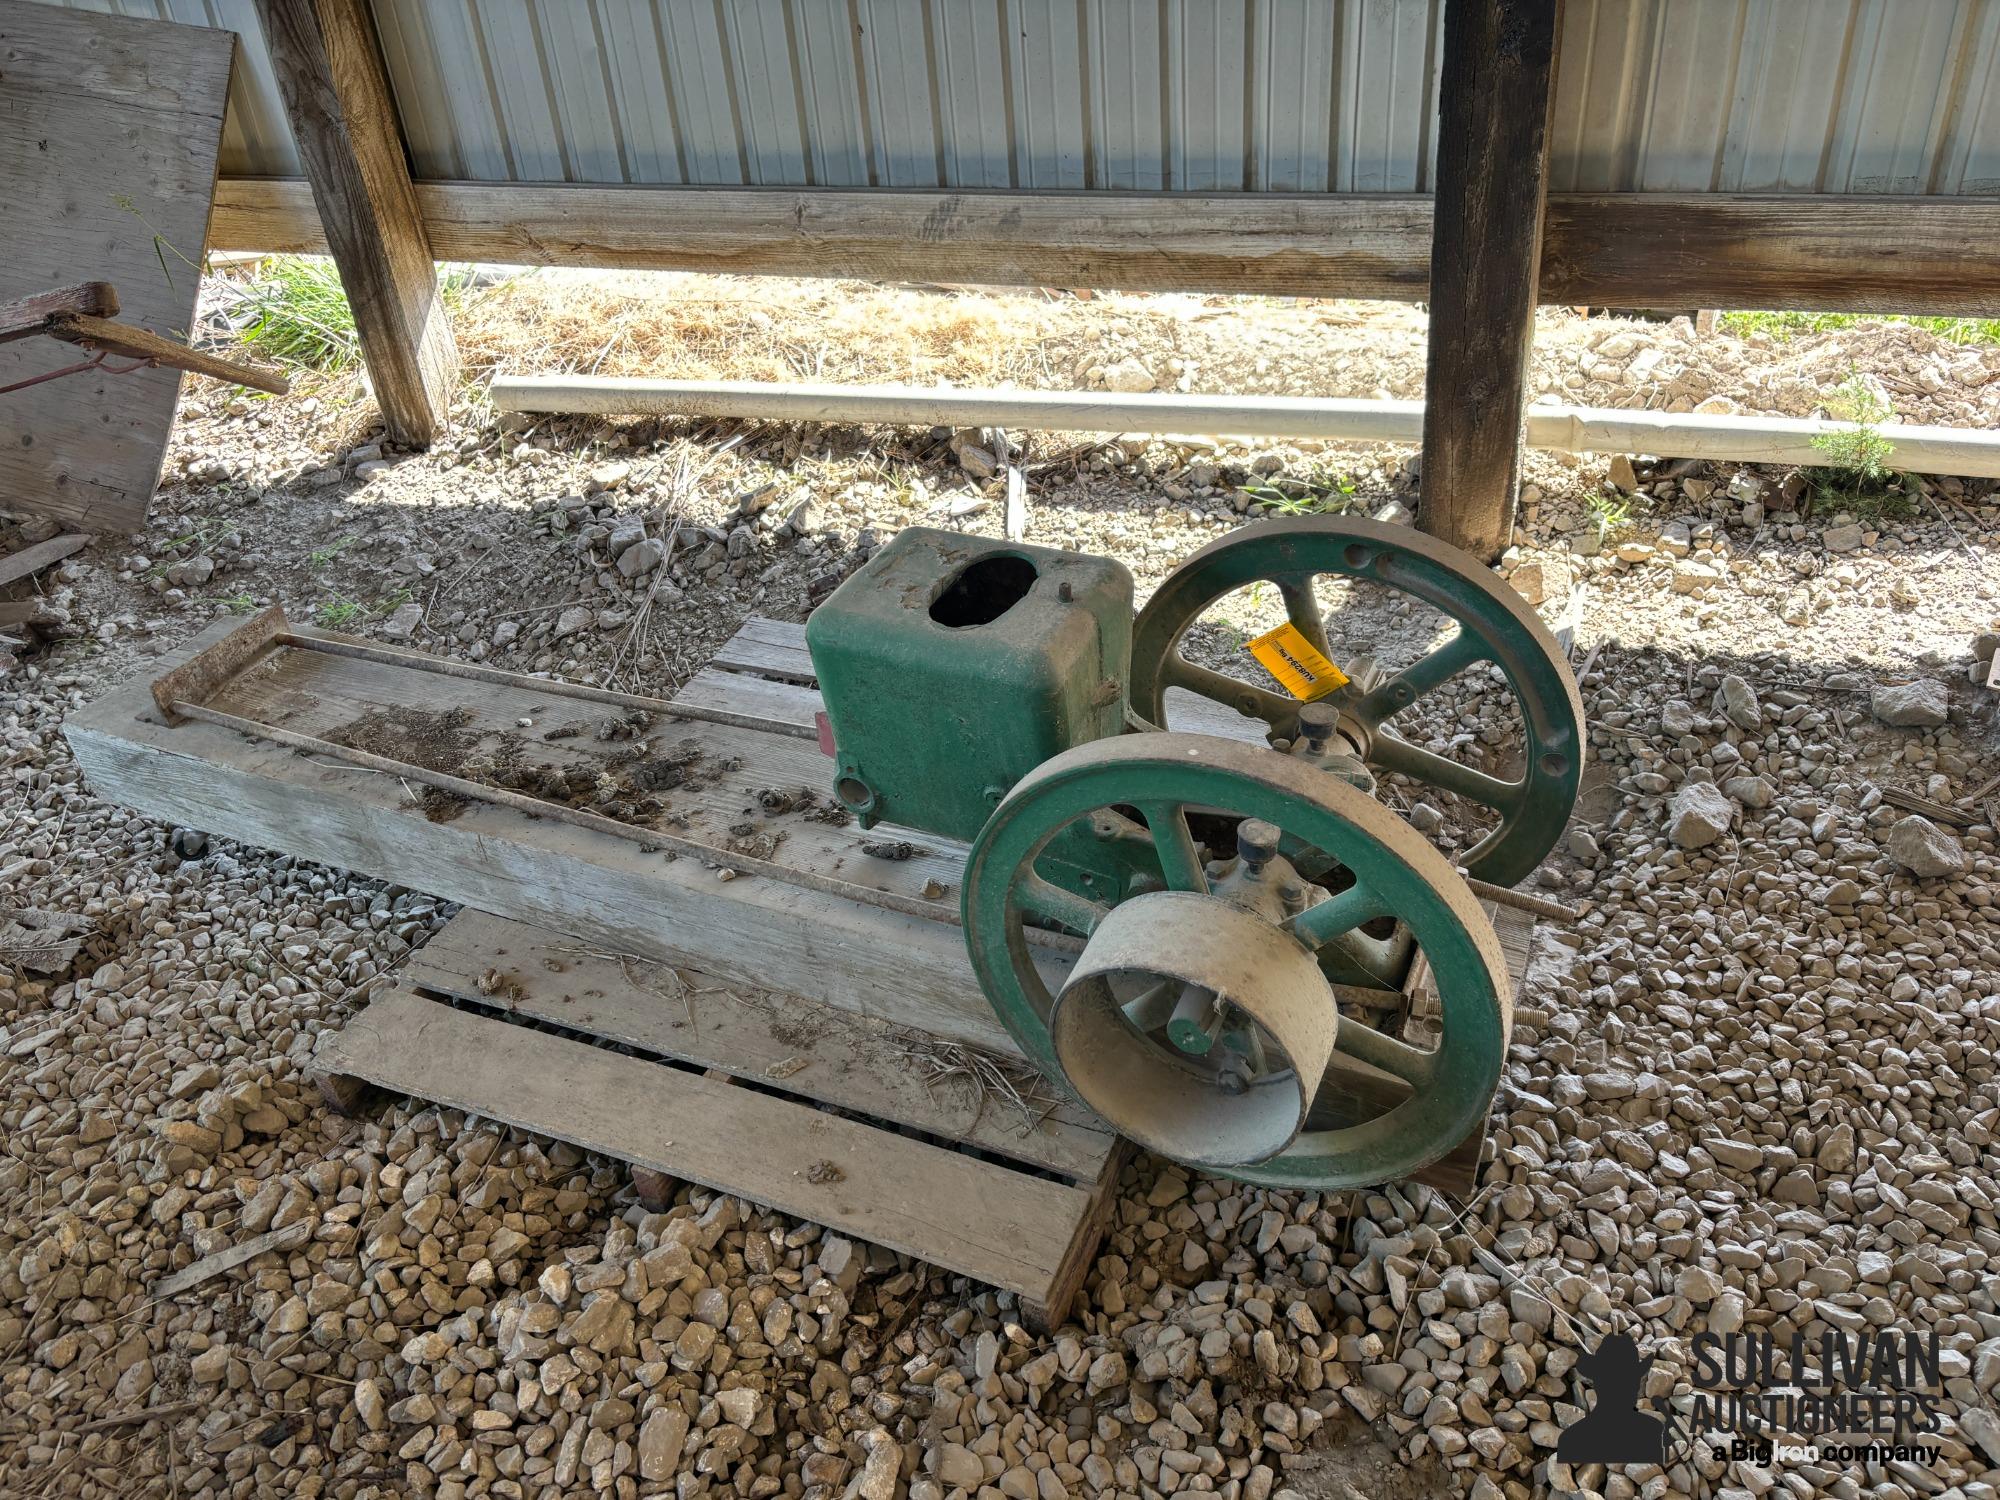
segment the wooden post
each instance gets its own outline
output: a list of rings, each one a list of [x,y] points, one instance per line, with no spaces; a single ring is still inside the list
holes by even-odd
[[[457,356],[438,287],[434,261],[410,179],[395,109],[366,0],[256,0],[278,85],[297,139],[323,230],[354,313],[365,362],[390,440],[410,446],[426,447],[447,425],[450,400],[457,376]]]
[[[1547,172],[1547,145],[1562,0],[1447,0],[1440,102],[1436,192],[1430,275],[1430,331],[1418,523],[1423,529],[1490,562],[1510,539],[1518,480],[1521,427],[1539,273]]]

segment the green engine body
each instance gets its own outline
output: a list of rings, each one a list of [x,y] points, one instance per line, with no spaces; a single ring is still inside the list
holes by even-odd
[[[836,748],[835,795],[866,827],[881,822],[961,840],[972,840],[1009,787],[1036,767],[1071,746],[1119,734],[1124,729],[1134,596],[1130,572],[1109,558],[911,527],[898,534],[815,610],[807,622],[807,639]]]

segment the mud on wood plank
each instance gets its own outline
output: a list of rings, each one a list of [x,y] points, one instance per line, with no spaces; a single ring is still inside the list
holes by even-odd
[[[813,743],[740,727],[656,717],[623,739],[599,740],[598,731],[623,719],[623,711],[529,688],[459,680],[426,671],[301,650],[281,650],[211,694],[209,707],[338,743],[374,717],[390,742],[381,751],[397,759],[434,755],[447,761],[515,754],[528,764],[602,771],[635,761],[686,760],[685,780],[650,793],[665,805],[661,831],[872,889],[936,903],[942,917],[954,913],[967,850],[960,843],[887,827],[864,831],[831,802],[829,763]],[[405,727],[435,737],[430,745],[405,747],[399,742]],[[870,849],[894,848],[900,858],[879,858]],[[439,763],[430,768],[458,773],[459,764]]]
[[[1076,1230],[1094,1207],[1092,1192],[928,1144],[798,1103],[462,1010],[400,988],[376,999],[341,1031],[324,1034],[314,1065],[597,1151],[655,1172],[744,1197],[1039,1301],[1050,1298]]]
[[[798,996],[725,986],[711,976],[594,950],[589,944],[469,909],[405,962],[401,977],[408,987],[450,995],[607,1039],[1020,1160],[1082,1182],[1098,1176],[1115,1140],[1082,1106],[1061,1098],[1018,1058],[1007,1059],[1022,1077],[1021,1090],[1052,1102],[1039,1120],[959,1077],[928,1085],[918,1063],[901,1052],[923,1040]]]

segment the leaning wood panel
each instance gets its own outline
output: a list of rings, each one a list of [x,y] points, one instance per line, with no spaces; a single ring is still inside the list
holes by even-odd
[[[436,255],[449,260],[1044,285],[1420,300],[1427,295],[1432,216],[1429,198],[1395,195],[1023,193],[500,185],[433,182],[415,188]],[[1539,301],[1617,307],[1758,307],[1986,316],[2000,301],[2000,199],[1971,197],[1843,197],[1818,195],[1554,194],[1547,199]],[[324,251],[326,247],[304,182],[231,178],[219,186],[214,244],[244,251]],[[940,248],[932,243],[931,225],[949,228]]]
[[[0,181],[7,205],[0,212],[0,302],[10,302],[85,279],[113,284],[125,322],[180,341],[192,324],[236,39],[230,32],[0,0]],[[0,503],[117,533],[140,529],[160,470],[181,382],[178,370],[143,369],[117,377],[98,369],[0,397]],[[42,337],[0,346],[0,386],[80,362],[77,349]]]
[[[489,1117],[770,1206],[1041,1301],[1057,1284],[1074,1228],[1092,1209],[1091,1193],[1072,1185],[1031,1176],[800,1104],[558,1036],[477,1016],[399,988],[377,999],[340,1031],[327,1033],[315,1053],[315,1067]]]

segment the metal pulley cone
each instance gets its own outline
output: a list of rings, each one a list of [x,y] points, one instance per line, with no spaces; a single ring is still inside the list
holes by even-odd
[[[1061,1071],[1074,1091],[1116,1130],[1148,1149],[1188,1165],[1225,1168],[1262,1162],[1288,1147],[1303,1128],[1335,1044],[1338,1016],[1333,992],[1313,954],[1277,926],[1226,901],[1188,891],[1140,894],[1114,907],[1092,934],[1050,1013],[1050,1040]]]

